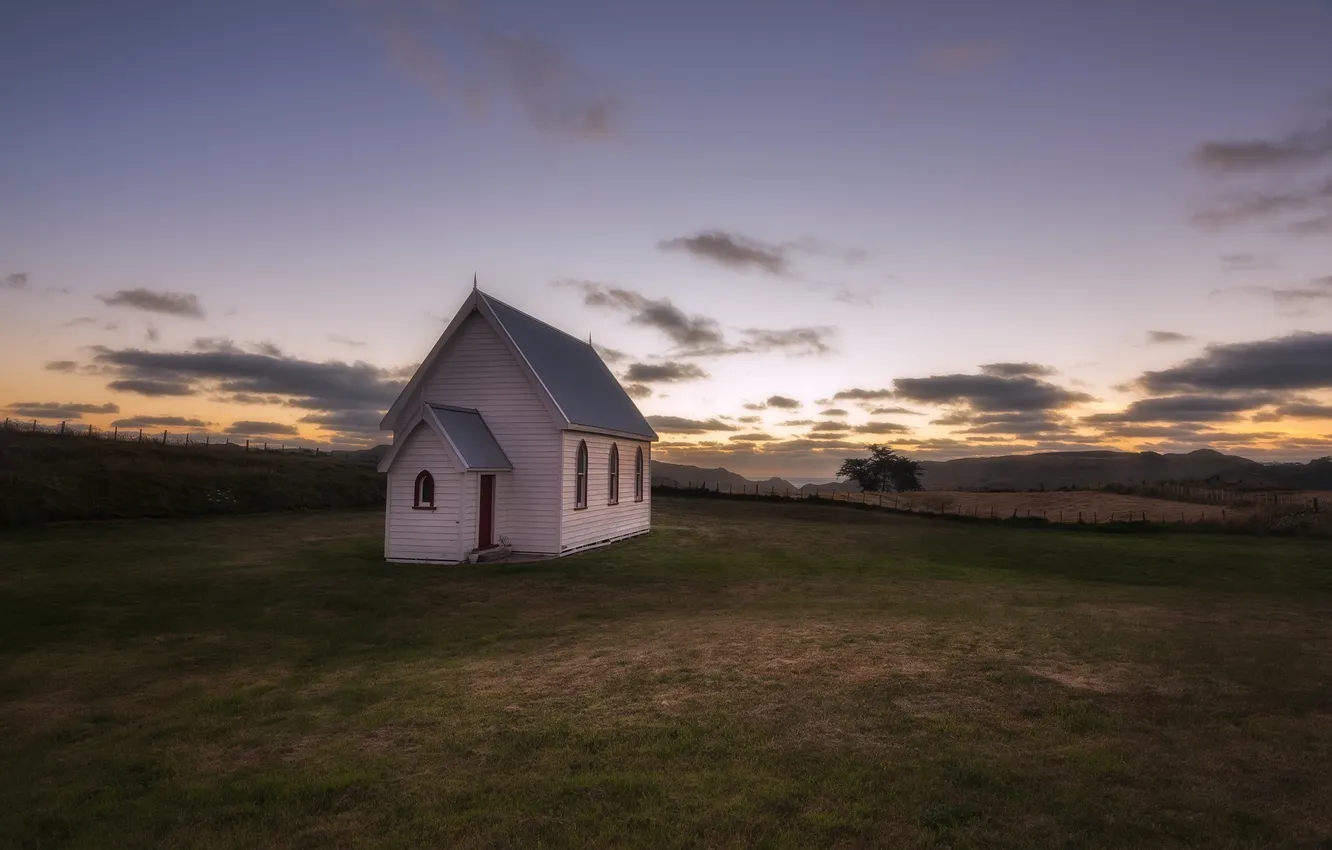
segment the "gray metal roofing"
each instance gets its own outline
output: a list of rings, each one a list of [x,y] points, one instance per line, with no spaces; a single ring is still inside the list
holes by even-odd
[[[591,345],[532,317],[490,296],[481,294],[563,412],[571,424],[623,432],[654,441],[657,436],[618,381]]]
[[[512,469],[511,463],[478,412],[474,410],[431,404],[429,407],[461,456],[466,467],[470,469]]]

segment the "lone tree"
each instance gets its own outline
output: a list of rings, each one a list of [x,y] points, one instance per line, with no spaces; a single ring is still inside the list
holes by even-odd
[[[838,471],[838,476],[855,480],[864,491],[885,492],[903,492],[923,489],[920,480],[922,472],[920,463],[896,453],[889,446],[871,444],[866,447],[871,453],[871,457],[846,459]]]

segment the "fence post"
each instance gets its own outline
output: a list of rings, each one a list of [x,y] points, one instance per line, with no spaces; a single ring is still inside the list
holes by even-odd
[[[118,441],[118,426],[113,426],[113,441]]]
[[[209,435],[205,435],[205,446],[207,447],[209,444]]]
[[[61,424],[59,433],[64,436],[65,430],[65,425],[66,425],[65,421],[62,421]]]
[[[168,436],[168,432],[164,429],[162,441],[163,445],[167,445]]]
[[[138,437],[138,441],[139,443],[143,443],[143,429],[141,428],[140,427]]]
[[[185,435],[184,442],[185,446],[189,447],[189,436],[188,431]]]
[[[1082,517],[1084,516],[1080,510],[1078,513],[1078,523],[1081,524],[1083,520]]]

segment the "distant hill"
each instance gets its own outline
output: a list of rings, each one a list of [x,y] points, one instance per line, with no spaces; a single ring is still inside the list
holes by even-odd
[[[1017,490],[1058,489],[1062,487],[1094,488],[1110,484],[1135,484],[1168,481],[1209,481],[1221,486],[1273,486],[1277,484],[1266,465],[1246,458],[1205,449],[1183,454],[1162,454],[1154,452],[1083,451],[968,458],[939,462],[923,462],[923,483],[928,490]]]
[[[723,490],[729,485],[738,490],[743,486],[753,487],[757,484],[764,490],[770,488],[794,490],[798,489],[788,481],[778,478],[772,478],[761,481],[752,480],[723,468],[706,469],[694,466],[675,464],[654,460],[651,464],[652,484],[683,487],[691,486],[713,488],[720,484]]]
[[[922,484],[929,490],[1029,490],[1069,488],[1091,489],[1103,486],[1166,482],[1205,482],[1217,487],[1319,489],[1332,488],[1332,462],[1324,460],[1303,464],[1265,464],[1246,458],[1205,449],[1183,454],[1163,454],[1152,452],[1084,451],[968,458],[923,462]],[[653,484],[675,483],[679,486],[743,486],[811,491],[855,491],[859,488],[852,482],[808,484],[798,489],[780,477],[757,482],[723,468],[710,469],[652,461]]]

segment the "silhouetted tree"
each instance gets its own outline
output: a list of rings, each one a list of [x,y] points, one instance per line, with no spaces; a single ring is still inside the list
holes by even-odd
[[[855,480],[864,491],[885,492],[903,492],[923,489],[920,478],[922,472],[921,463],[898,454],[886,445],[871,444],[866,447],[870,452],[870,457],[846,459],[838,471],[838,476]]]

